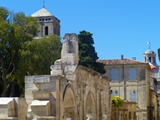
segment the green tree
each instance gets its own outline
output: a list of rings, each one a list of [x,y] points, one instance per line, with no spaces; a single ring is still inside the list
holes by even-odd
[[[47,37],[46,36],[38,40],[27,41],[24,45],[23,49],[20,51],[21,55],[21,59],[20,64],[19,66],[23,68],[25,72],[26,75],[46,74],[50,74],[50,67],[53,63],[54,65],[54,61],[60,58],[61,45],[60,38],[59,36],[55,35],[49,35],[51,36]],[[21,68],[20,71],[22,70]]]
[[[20,57],[19,68],[17,74],[18,72],[18,86],[20,87],[21,91],[24,91],[24,76],[27,75],[37,75],[50,74],[50,67],[55,61],[56,60],[60,58],[61,46],[60,37],[56,35],[51,35],[48,37],[44,37],[38,40],[27,41],[23,46],[23,49],[20,50]],[[21,94],[23,94],[22,92]]]
[[[79,64],[90,68],[99,72],[102,74],[105,73],[104,66],[104,64],[96,62],[96,61],[98,58],[97,54],[93,45],[94,43],[94,39],[93,41],[92,35],[91,33],[84,30],[82,32],[81,30],[79,34],[78,34],[79,50]]]
[[[14,14],[13,12],[9,11],[5,8],[4,7],[0,7],[0,76],[0,85],[1,83],[3,87],[0,91],[2,91],[1,96],[14,96],[14,90],[16,82],[16,73],[18,69],[18,66],[20,58],[19,50],[21,49],[23,44],[27,41],[32,39],[36,34],[38,29],[38,24],[36,18],[26,17],[24,13],[21,12],[17,13]],[[11,91],[10,94],[7,95],[7,91]]]

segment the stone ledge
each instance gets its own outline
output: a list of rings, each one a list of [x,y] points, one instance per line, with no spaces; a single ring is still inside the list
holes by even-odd
[[[32,91],[34,100],[49,100],[50,96],[50,92],[48,91]]]

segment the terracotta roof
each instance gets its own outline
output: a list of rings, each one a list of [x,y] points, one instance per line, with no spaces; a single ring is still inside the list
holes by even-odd
[[[33,17],[40,17],[49,16],[53,16],[51,13],[44,8],[40,9],[40,10],[36,12],[31,15]]]
[[[116,65],[123,64],[147,64],[144,62],[139,61],[135,60],[129,59],[123,58],[125,59],[110,59],[102,60],[98,60],[96,61],[104,64],[107,65],[118,64]]]

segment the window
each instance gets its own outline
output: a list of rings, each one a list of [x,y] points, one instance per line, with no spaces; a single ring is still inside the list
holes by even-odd
[[[112,96],[119,96],[118,92],[116,91],[112,91],[111,97]]]
[[[155,63],[155,57],[153,57],[153,63]]]
[[[129,119],[131,119],[131,112],[129,112]]]
[[[134,112],[134,119],[136,119],[136,112]]]
[[[141,69],[140,72],[140,80],[145,80],[145,69]]]
[[[158,78],[160,78],[160,71],[158,74]]]
[[[118,69],[116,68],[112,68],[111,71],[111,80],[114,81],[118,81]]]
[[[129,80],[136,80],[136,69],[134,68],[130,68],[129,71]]]
[[[136,102],[136,92],[135,91],[131,91],[130,94],[130,101],[135,102]]]
[[[45,29],[45,35],[48,35],[48,26],[46,26]]]
[[[149,62],[151,62],[151,57],[149,57]]]
[[[158,83],[157,88],[160,92],[160,85]]]

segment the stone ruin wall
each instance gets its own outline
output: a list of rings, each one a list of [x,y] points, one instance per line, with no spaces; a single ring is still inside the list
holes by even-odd
[[[99,73],[87,68],[82,66],[78,66],[78,39],[76,34],[65,34],[61,54],[61,59],[55,61],[54,65],[51,65],[51,75],[43,75],[25,76],[25,98],[21,99],[21,98],[14,99],[6,98],[7,102],[2,102],[4,107],[3,111],[1,106],[0,109],[0,115],[4,114],[0,119],[0,120],[4,119],[25,120],[31,120],[34,118],[38,120],[64,120],[70,118],[73,120],[82,120],[88,118],[92,118],[102,120],[105,116],[110,114],[110,97],[109,78],[102,77]],[[18,100],[18,102],[14,102]],[[16,111],[16,113],[13,112]]]

